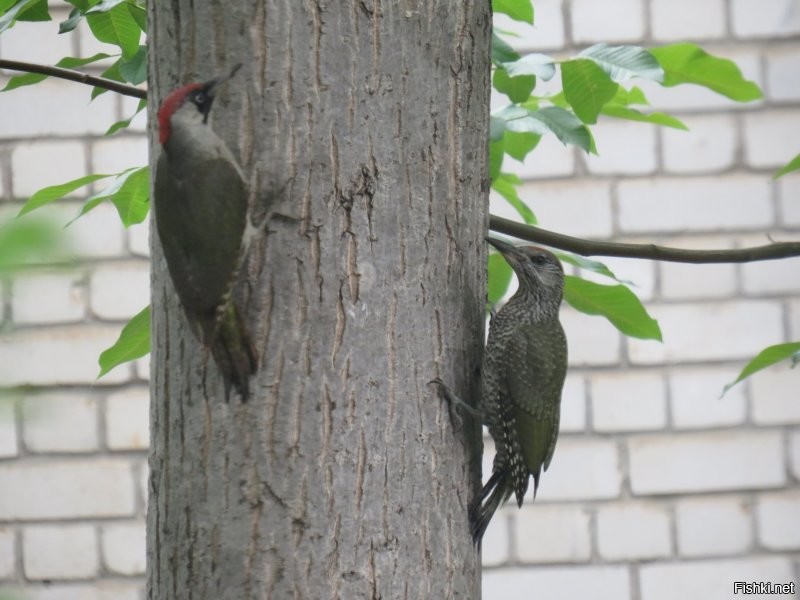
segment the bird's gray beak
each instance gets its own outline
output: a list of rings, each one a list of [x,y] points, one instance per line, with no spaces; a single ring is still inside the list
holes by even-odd
[[[204,86],[207,94],[213,96],[219,86],[226,82],[234,76],[242,66],[242,63],[238,63],[233,66],[229,73],[217,77],[207,82]]]
[[[487,236],[486,241],[496,248],[506,259],[510,263],[517,263],[524,258],[520,253],[516,246],[496,238],[488,237]]]

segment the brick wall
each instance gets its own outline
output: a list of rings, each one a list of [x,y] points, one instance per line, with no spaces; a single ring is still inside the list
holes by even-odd
[[[664,330],[665,344],[623,338],[603,320],[564,310],[572,364],[564,394],[562,432],[552,466],[543,478],[537,503],[500,510],[484,538],[484,598],[518,598],[640,600],[733,597],[733,580],[798,581],[800,549],[800,374],[783,367],[764,372],[718,399],[722,386],[733,379],[745,360],[765,345],[800,339],[800,259],[749,265],[694,266],[608,259],[619,277],[631,280]],[[148,302],[147,230],[143,226],[123,230],[111,206],[103,206],[71,226],[73,250],[83,260],[67,269],[42,266],[1,285],[1,324],[11,332],[0,340],[0,382],[32,386],[10,402],[0,402],[0,582],[21,585],[30,599],[139,599],[143,591],[147,426],[147,361],[140,361],[95,382],[97,353],[116,338],[120,325]],[[667,90],[643,85],[653,105],[678,115],[693,130],[688,133],[623,122],[605,122],[595,130],[601,157],[589,157],[546,138],[526,165],[508,165],[527,180],[522,191],[545,226],[575,235],[706,248],[761,244],[774,239],[800,239],[800,176],[771,181],[772,171],[800,151],[800,5],[796,0],[535,0],[537,23],[524,45],[561,56],[598,41],[653,44],[689,39],[732,59],[766,92],[764,101],[742,106],[691,85]],[[77,84],[53,81],[0,95],[0,218],[38,188],[92,172],[111,172],[147,162],[142,118],[127,132],[109,139],[101,137],[109,123],[132,114],[136,103],[106,95],[87,106],[88,91]],[[88,35],[56,36],[57,25],[22,24],[0,36],[0,57],[52,62],[65,55],[90,55],[103,49]],[[76,214],[81,199],[77,195],[54,210],[64,222]],[[494,211],[506,215],[503,204],[493,201]]]

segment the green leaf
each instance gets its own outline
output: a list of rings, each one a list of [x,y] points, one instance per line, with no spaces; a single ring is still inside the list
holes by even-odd
[[[541,139],[541,136],[530,132],[516,132],[507,130],[503,133],[504,151],[518,161],[523,162],[528,154],[536,147]]]
[[[0,225],[0,275],[33,260],[51,262],[57,259],[64,242],[61,228],[51,220],[33,217],[18,219],[12,219]]]
[[[791,358],[793,362],[792,367],[800,360],[800,342],[791,342],[770,346],[764,349],[743,368],[736,380],[725,385],[723,391],[723,395],[732,387],[746,378],[761,370],[777,363]]]
[[[581,278],[567,275],[564,296],[566,301],[576,309],[587,314],[604,316],[618,329],[624,334],[635,338],[662,340],[662,336],[658,322],[649,315],[636,295],[627,287],[623,285],[614,285],[610,286],[598,284]]]
[[[45,74],[31,73],[24,74],[12,77],[1,91],[9,91],[21,87],[38,83],[49,77]],[[58,61],[55,66],[70,69],[92,63],[109,57],[109,55],[103,53],[99,53],[87,58],[65,57]]]
[[[532,128],[527,130],[536,133],[552,132],[562,143],[575,145],[587,152],[594,152],[594,142],[588,129],[575,115],[568,111],[558,107],[546,107],[530,113],[530,119],[541,124],[541,129]]]
[[[791,172],[795,171],[800,170],[800,154],[797,154],[792,160],[777,171],[773,174],[773,179],[777,179]]]
[[[616,104],[624,106],[635,105],[640,105],[649,106],[649,102],[641,89],[636,86],[632,86],[629,90],[622,86],[619,86],[617,92],[611,102],[611,104]]]
[[[555,75],[555,62],[552,57],[542,54],[533,53],[525,56],[515,61],[502,64],[510,76],[533,75],[545,81],[549,81]]]
[[[594,61],[587,59],[574,59],[564,62],[561,67],[562,83],[565,98],[574,110],[576,115],[585,123],[592,124],[596,123],[597,117],[605,104],[611,100],[615,95],[619,85],[611,80],[610,76],[599,66]]]
[[[124,327],[117,341],[110,347],[101,353],[99,360],[100,371],[98,375],[98,379],[119,365],[142,357],[150,352],[150,306],[147,306],[130,320]]]
[[[105,70],[101,75],[101,77],[124,83],[124,79],[120,72],[120,66],[124,58],[121,57]],[[93,100],[98,96],[108,91],[107,89],[99,87],[94,87],[91,93],[91,99]]]
[[[494,306],[501,300],[506,293],[512,277],[513,271],[512,269],[499,252],[491,252],[488,257],[488,286],[487,294],[490,305]]]
[[[61,184],[44,188],[35,192],[23,206],[18,213],[18,217],[23,215],[48,204],[79,188],[83,187],[101,179],[111,177],[112,175],[97,174],[89,175]]]
[[[688,131],[688,127],[680,120],[670,115],[659,112],[648,113],[646,114],[623,106],[612,104],[606,104],[600,112],[605,115],[616,118],[651,123],[681,130]]]
[[[491,52],[492,62],[496,65],[501,66],[505,63],[512,62],[519,60],[520,56],[516,51],[495,32],[492,32]]]
[[[586,270],[608,277],[626,285],[633,285],[628,281],[619,279],[604,263],[597,261],[575,254],[567,252],[560,251],[555,253],[562,262],[566,262],[582,269]]]
[[[139,41],[142,31],[124,0],[111,0],[111,2],[104,2],[88,11],[86,15],[87,22],[92,32],[99,41],[119,46],[125,59],[131,59],[139,49]],[[109,3],[114,5],[106,10],[100,9]]]
[[[643,48],[636,46],[612,46],[602,43],[590,47],[581,52],[579,56],[585,58],[589,58],[601,67],[613,81],[620,83],[635,77],[653,80],[659,82],[663,81],[664,71],[652,54]]]
[[[531,225],[535,225],[537,220],[533,212],[519,196],[516,187],[521,181],[516,175],[505,173],[501,173],[492,181],[492,188],[500,194],[517,212],[526,224]]]
[[[59,34],[67,33],[74,30],[77,26],[80,21],[84,16],[82,11],[78,8],[74,8],[70,13],[68,18],[59,24]]]
[[[5,11],[0,18],[0,33],[8,29],[17,21],[50,21],[47,0],[19,0]]]
[[[738,102],[746,102],[761,99],[763,94],[755,83],[744,79],[737,65],[732,61],[712,56],[696,45],[689,43],[678,43],[655,48],[650,51],[665,71],[664,86],[669,87],[685,83],[701,85]]]
[[[141,45],[134,56],[129,59],[125,59],[120,63],[119,70],[121,75],[126,82],[133,85],[137,85],[145,81],[147,77],[147,55],[146,46]]]
[[[534,14],[534,10],[530,0],[492,0],[492,7],[493,13],[503,13],[515,20],[533,24]]]
[[[493,78],[493,86],[497,91],[506,95],[512,102],[519,103],[526,101],[529,97],[536,84],[536,78],[531,75],[523,75],[514,77],[510,77],[504,68],[499,67],[494,71]]]
[[[148,167],[140,167],[126,170],[118,174],[108,187],[94,194],[88,198],[77,216],[70,223],[89,212],[105,200],[111,200],[117,209],[122,222],[125,227],[142,222],[149,211],[149,172]]]
[[[129,126],[132,121],[146,106],[146,99],[140,99],[139,103],[135,112],[130,118],[116,122],[106,131],[105,136],[110,136],[120,130]]]

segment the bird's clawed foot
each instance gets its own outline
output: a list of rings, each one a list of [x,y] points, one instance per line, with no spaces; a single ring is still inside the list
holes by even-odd
[[[443,382],[440,378],[437,377],[428,382],[428,385],[435,385],[438,389],[442,397],[448,402],[451,407],[455,406],[473,416],[476,418],[481,419],[482,415],[480,411],[471,406],[462,400],[456,395],[452,391],[447,384]]]

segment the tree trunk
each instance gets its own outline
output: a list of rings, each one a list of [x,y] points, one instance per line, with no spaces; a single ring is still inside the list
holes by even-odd
[[[479,483],[479,427],[451,413],[427,382],[439,375],[471,401],[477,389],[484,315],[489,81],[490,3],[442,0],[212,1],[173,0],[149,3],[151,120],[163,96],[178,85],[215,76],[241,61],[245,65],[214,104],[210,123],[238,156],[251,189],[251,218],[258,231],[236,289],[257,342],[261,364],[247,404],[235,396],[227,404],[216,367],[192,336],[177,302],[154,234],[152,420],[148,522],[149,598],[343,598],[467,598],[479,596],[479,558],[468,536],[467,505]]]

